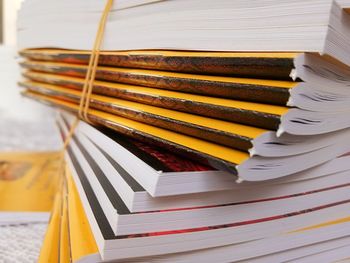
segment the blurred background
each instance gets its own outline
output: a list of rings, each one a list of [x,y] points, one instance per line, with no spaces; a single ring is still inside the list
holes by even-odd
[[[58,134],[54,122],[54,115],[53,110],[24,98],[20,94],[20,88],[16,85],[20,77],[20,70],[17,64],[18,62],[16,43],[16,23],[18,11],[23,0],[0,0],[0,151],[20,151],[33,150],[37,151],[50,150],[54,150],[59,148]]]
[[[52,109],[36,103],[22,97],[17,83],[21,76],[19,67],[17,66],[18,60],[16,42],[16,27],[17,13],[23,0],[0,0],[0,152],[47,151],[56,150],[60,148],[59,135],[55,123],[54,113]],[[7,225],[1,224],[2,220],[0,215],[0,262],[36,262],[40,251],[42,241],[47,227],[47,223],[37,224]]]

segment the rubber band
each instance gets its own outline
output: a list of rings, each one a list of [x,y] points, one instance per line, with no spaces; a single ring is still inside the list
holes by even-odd
[[[62,153],[64,153],[68,146],[74,134],[75,130],[78,125],[80,119],[90,123],[88,116],[88,112],[90,104],[90,99],[92,92],[99,60],[100,50],[104,35],[107,19],[113,5],[114,0],[108,0],[102,14],[99,24],[93,47],[91,53],[87,70],[79,104],[79,109],[78,114],[67,135],[64,142]]]

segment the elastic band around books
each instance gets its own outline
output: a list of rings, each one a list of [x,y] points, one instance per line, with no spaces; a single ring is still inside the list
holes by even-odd
[[[99,25],[94,44],[91,54],[88,66],[84,84],[82,91],[80,100],[79,107],[78,115],[70,129],[68,134],[64,142],[63,151],[64,153],[69,144],[76,128],[79,122],[79,118],[84,120],[87,122],[91,123],[88,118],[88,112],[90,104],[90,99],[96,74],[100,52],[100,48],[102,43],[103,38],[106,24],[109,13],[111,11],[113,4],[114,0],[108,0],[105,7],[100,20]]]
[[[89,122],[88,117],[88,111],[90,103],[90,98],[92,93],[93,85],[95,79],[99,56],[100,54],[100,49],[102,42],[105,30],[106,23],[107,21],[108,15],[113,5],[113,0],[108,0],[102,15],[99,25],[93,49],[92,49],[86,76],[80,101],[79,110],[79,117],[85,121]]]

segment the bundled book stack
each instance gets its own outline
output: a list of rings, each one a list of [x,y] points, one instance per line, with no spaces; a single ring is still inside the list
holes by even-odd
[[[117,260],[121,262],[280,262],[285,261],[314,262],[321,258],[335,261],[350,258],[350,117],[350,16],[346,13],[349,1],[241,1],[177,0],[171,1],[115,1],[109,17],[88,111],[88,123],[80,120],[66,151],[67,181],[58,195],[46,242],[55,242],[61,259],[85,262]],[[18,32],[24,79],[19,83],[25,96],[60,109],[57,122],[63,141],[69,136],[81,98],[90,55],[97,26],[103,7],[103,1],[41,1],[27,0],[21,9]]]

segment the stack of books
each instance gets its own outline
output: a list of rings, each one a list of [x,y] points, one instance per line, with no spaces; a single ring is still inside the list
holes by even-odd
[[[56,253],[49,253],[73,261],[92,262],[115,260],[123,262],[233,262],[237,261],[260,262],[279,262],[283,261],[314,262],[319,258],[335,261],[349,257],[350,237],[350,124],[349,120],[350,106],[350,59],[346,52],[350,49],[350,18],[346,11],[347,1],[257,1],[248,4],[244,1],[215,1],[215,9],[212,1],[178,0],[174,1],[117,1],[110,15],[88,110],[88,122],[80,121],[65,152],[67,181],[57,196],[45,244],[57,243]],[[90,54],[88,50],[94,35],[97,14],[101,13],[101,2],[89,5],[82,1],[71,2],[27,1],[20,12],[19,33],[24,78],[19,82],[25,96],[60,109],[57,122],[63,141],[68,137],[78,109]],[[188,20],[182,20],[184,14],[188,14]]]

